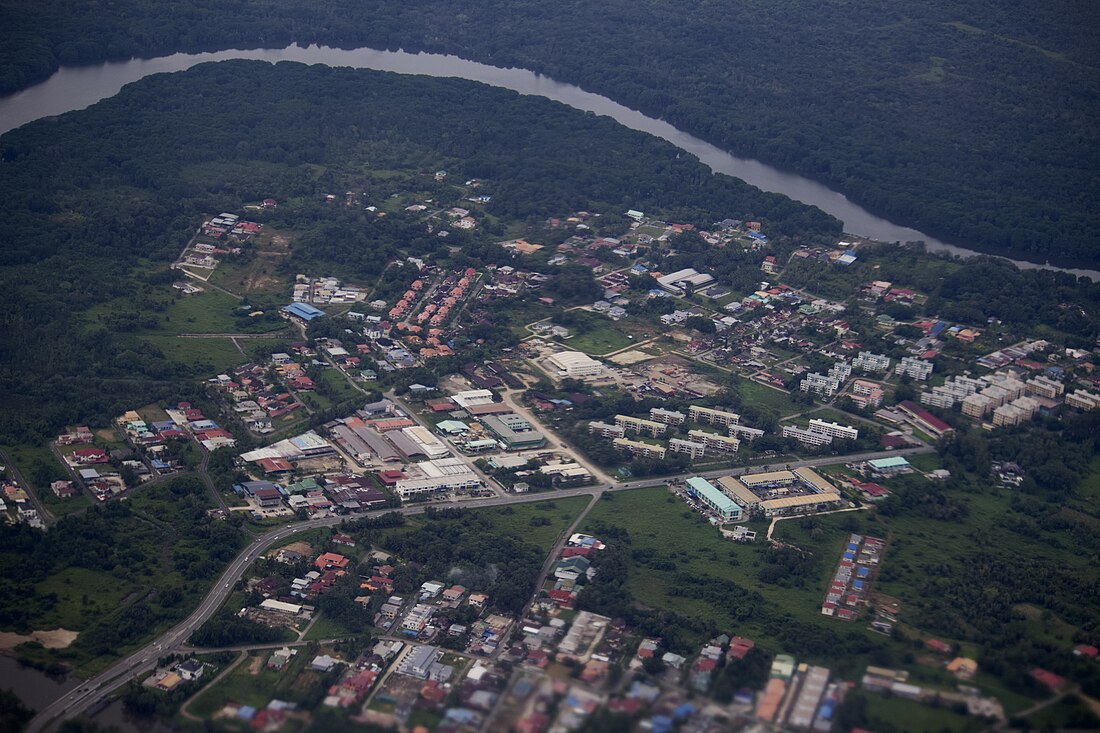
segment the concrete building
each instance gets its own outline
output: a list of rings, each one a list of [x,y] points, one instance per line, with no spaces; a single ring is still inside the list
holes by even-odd
[[[762,501],[759,506],[760,511],[767,517],[801,513],[824,509],[833,508],[842,501],[839,493],[823,494],[807,494],[799,496],[792,496]]]
[[[988,395],[977,393],[968,396],[962,400],[961,407],[961,411],[965,415],[979,419],[983,418],[994,406],[993,401]]]
[[[785,425],[782,430],[782,437],[787,438],[794,438],[803,444],[816,447],[831,444],[834,436],[824,433],[803,429],[793,425]]]
[[[404,428],[400,432],[413,441],[424,455],[432,459],[445,457],[451,454],[446,445],[424,427],[418,425]]]
[[[670,438],[668,445],[668,450],[674,453],[683,453],[688,455],[692,461],[705,456],[706,447],[704,443],[677,438]]]
[[[833,397],[840,390],[841,384],[841,380],[834,377],[817,373],[809,373],[800,381],[799,386],[801,391],[825,397]]]
[[[1026,381],[1026,391],[1028,395],[1040,396],[1049,399],[1055,399],[1062,395],[1064,391],[1064,385],[1060,382],[1056,381],[1044,376],[1038,376]]]
[[[481,485],[481,480],[461,458],[449,458],[422,462],[415,464],[418,476],[398,480],[395,486],[395,490],[402,499],[417,495],[474,488]]]
[[[1072,393],[1068,394],[1065,399],[1065,406],[1085,411],[1100,408],[1100,395],[1085,390],[1077,389]]]
[[[667,425],[675,426],[682,425],[686,420],[686,416],[682,412],[670,410],[666,410],[662,408],[652,408],[650,411],[650,420]]]
[[[637,457],[663,459],[666,451],[664,447],[632,440],[625,438],[615,438],[612,445],[621,450],[625,450]]]
[[[853,369],[864,372],[873,373],[884,373],[888,371],[890,366],[891,361],[888,356],[873,353],[869,351],[861,351],[852,363]]]
[[[599,435],[604,438],[620,438],[625,436],[625,429],[623,426],[604,423],[599,421],[594,421],[589,423],[588,430],[590,434],[594,433]]]
[[[908,376],[913,379],[920,381],[924,381],[928,379],[933,370],[933,366],[932,362],[911,357],[904,357],[898,364],[895,369],[895,373],[900,376]]]
[[[811,419],[808,426],[809,430],[826,434],[838,439],[857,440],[859,435],[858,429],[833,422],[828,422],[818,419]]]
[[[717,479],[718,485],[724,492],[730,496],[741,506],[748,510],[752,510],[760,504],[761,499],[738,479],[732,476],[724,476]]]
[[[574,351],[556,353],[547,358],[547,362],[556,370],[559,377],[578,378],[594,377],[602,374],[604,369],[603,365],[582,352]]]
[[[687,288],[698,290],[715,282],[713,276],[705,273],[700,273],[692,268],[686,268],[657,278],[658,286],[663,290],[677,296],[682,296]]]
[[[722,453],[735,453],[739,450],[740,442],[737,438],[725,436],[700,430],[689,430],[689,437],[697,442],[701,443],[709,450]]]
[[[756,438],[765,435],[765,431],[759,429],[738,425],[728,425],[728,432],[731,437],[736,437],[750,442]]]
[[[818,706],[829,680],[830,670],[824,667],[812,666],[805,670],[798,693],[787,719],[788,726],[800,730],[809,730],[813,723]]]
[[[688,411],[688,418],[693,422],[712,425],[717,425],[727,427],[739,424],[740,418],[739,414],[728,411],[705,407],[692,405]]]
[[[722,520],[726,522],[735,521],[741,521],[743,514],[743,509],[732,499],[714,486],[708,481],[700,477],[691,477],[686,482],[687,493],[697,501],[710,509]]]
[[[492,415],[481,418],[482,423],[504,446],[506,450],[522,450],[544,446],[546,441],[544,434],[535,429],[526,419],[514,414],[506,414],[504,415]]]
[[[615,424],[623,428],[628,431],[649,435],[656,438],[665,434],[667,427],[665,424],[642,418],[619,414],[615,416]]]

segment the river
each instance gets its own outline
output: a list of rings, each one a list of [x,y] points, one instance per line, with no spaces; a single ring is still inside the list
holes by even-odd
[[[346,50],[314,45],[302,47],[295,44],[281,49],[230,50],[191,54],[180,53],[149,59],[139,59],[88,66],[63,67],[46,81],[0,100],[0,134],[37,119],[83,108],[116,94],[126,84],[152,74],[181,71],[200,63],[238,59],[250,59],[270,62],[289,61],[472,80],[530,95],[541,96],[578,109],[610,117],[623,125],[661,138],[697,157],[714,171],[737,177],[763,190],[778,193],[817,207],[841,220],[847,233],[886,242],[923,240],[929,250],[971,257],[979,252],[941,241],[920,232],[871,214],[839,193],[817,182],[773,168],[755,160],[740,158],[688,134],[663,121],[646,116],[604,97],[523,69],[495,67],[447,55],[378,50],[366,48]],[[1045,267],[1100,280],[1100,270],[1062,268],[1012,259],[1017,266],[1025,269]]]

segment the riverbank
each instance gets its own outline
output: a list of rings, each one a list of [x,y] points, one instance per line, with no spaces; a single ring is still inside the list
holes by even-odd
[[[911,227],[892,222],[850,201],[845,195],[812,180],[751,159],[740,158],[687,133],[662,120],[650,117],[607,98],[523,69],[495,67],[448,55],[379,50],[368,48],[344,49],[313,45],[304,47],[293,44],[279,49],[237,49],[103,63],[98,65],[62,67],[47,80],[0,101],[0,134],[35,120],[83,108],[116,94],[123,86],[152,74],[182,71],[201,63],[240,59],[274,62],[286,61],[464,79],[550,99],[580,110],[608,116],[627,127],[662,138],[698,158],[713,171],[734,176],[765,191],[779,193],[818,208],[841,220],[847,233],[884,242],[924,241],[928,250],[966,257],[987,253],[997,257],[1004,254],[950,244]],[[1022,269],[1047,268],[1100,280],[1100,271],[1072,265],[1060,266],[1005,257]]]

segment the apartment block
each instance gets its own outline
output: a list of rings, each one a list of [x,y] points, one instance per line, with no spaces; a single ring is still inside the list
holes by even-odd
[[[639,418],[620,414],[615,416],[615,424],[627,430],[642,434],[647,434],[653,437],[660,437],[666,432],[667,426],[661,423],[643,418]]]
[[[738,438],[725,436],[700,430],[690,430],[689,435],[694,441],[702,443],[707,449],[723,453],[736,453],[739,449],[740,442]]]
[[[693,405],[689,407],[688,416],[691,421],[698,423],[723,426],[727,427],[739,424],[740,418],[739,414],[727,411]]]
[[[677,438],[670,438],[668,445],[668,450],[675,453],[683,453],[688,455],[693,460],[705,456],[706,447],[703,443]]]
[[[665,457],[665,448],[661,446],[657,446],[646,443],[625,438],[615,438],[613,444],[616,448],[630,452],[634,456],[638,457],[662,459]]]
[[[792,425],[783,426],[782,437],[787,438],[794,438],[806,445],[815,446],[830,445],[833,441],[833,437],[830,435],[803,429]]]
[[[650,420],[656,422],[668,425],[676,426],[681,425],[686,421],[686,416],[682,412],[670,410],[666,410],[661,408],[652,408],[650,411]]]
[[[620,438],[625,436],[625,428],[619,425],[609,424],[597,421],[589,422],[588,431],[591,434],[597,434],[604,438]]]

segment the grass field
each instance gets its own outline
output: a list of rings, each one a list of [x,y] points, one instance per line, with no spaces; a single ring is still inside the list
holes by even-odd
[[[785,392],[769,387],[747,379],[742,379],[739,388],[744,402],[774,410],[780,417],[796,413],[804,410],[805,406],[795,404]]]
[[[40,621],[43,628],[62,628],[77,630],[86,627],[91,618],[114,611],[125,598],[140,588],[139,584],[128,579],[123,579],[112,574],[84,568],[70,567],[41,581],[35,588],[36,594],[45,595],[56,594],[57,600],[53,611]]]
[[[798,589],[762,584],[757,577],[764,544],[742,545],[724,540],[706,520],[662,487],[619,493],[613,500],[601,500],[585,519],[581,531],[595,532],[602,522],[628,529],[631,539],[631,552],[654,553],[662,560],[670,561],[676,568],[633,566],[627,585],[638,600],[644,604],[671,609],[682,615],[700,617],[728,633],[739,633],[767,643],[769,636],[760,621],[739,622],[727,608],[699,599],[677,596],[672,592],[677,573],[735,583],[739,586],[759,593],[786,612],[809,624],[838,624],[818,613],[827,578],[838,558],[844,535],[834,533],[811,547],[816,569],[815,579]],[[766,532],[767,522],[747,523],[762,535]],[[780,651],[778,643],[771,639],[770,650]]]
[[[964,733],[983,729],[986,725],[979,719],[957,714],[947,709],[932,707],[916,702],[899,698],[888,698],[876,695],[867,695],[867,716],[872,728],[877,724],[890,724],[897,729],[901,721],[904,721],[904,730],[908,733],[939,733],[946,731],[953,733]]]
[[[319,640],[334,639],[353,635],[346,628],[337,622],[322,616],[315,621],[303,638],[306,640]]]
[[[276,671],[265,668],[270,651],[251,653],[217,684],[199,695],[189,706],[188,712],[199,717],[208,718],[230,702],[260,707],[264,707],[280,690],[288,688],[297,674],[306,665],[305,654],[301,652],[292,658],[283,670]],[[260,667],[253,673],[254,666]]]
[[[573,349],[597,356],[628,347],[634,342],[620,329],[615,326],[610,320],[605,324],[597,324],[586,332],[576,335],[565,341],[565,345]]]
[[[549,551],[561,532],[565,530],[589,502],[589,498],[585,496],[555,499],[552,494],[547,494],[545,501],[523,503],[508,507],[477,510],[484,516],[488,517],[493,523],[496,531],[537,545],[545,551]],[[548,524],[543,524],[541,520],[549,520]]]

